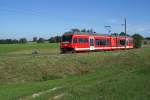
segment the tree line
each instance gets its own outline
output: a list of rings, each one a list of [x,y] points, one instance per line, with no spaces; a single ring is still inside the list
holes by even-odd
[[[12,44],[23,43],[27,43],[28,42],[26,38],[20,38],[19,40],[15,39],[0,39],[0,44]]]
[[[37,37],[33,37],[33,42],[39,43],[43,43],[47,41],[50,43],[57,43],[61,42],[61,36],[52,36],[54,37],[50,37],[49,39],[40,38],[38,39]]]
[[[33,40],[31,42],[42,43],[43,43],[47,41],[50,43],[57,43],[61,41],[61,36],[53,36],[55,37],[51,37],[48,39],[40,38],[38,39],[37,37],[33,37]],[[29,41],[25,38],[21,38],[19,39],[0,39],[0,44],[21,44],[28,43]]]

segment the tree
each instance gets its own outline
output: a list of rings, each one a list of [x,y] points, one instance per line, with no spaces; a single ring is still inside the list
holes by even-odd
[[[145,44],[143,45],[145,45],[149,44],[148,43],[147,39],[146,41],[145,39],[143,43]]]
[[[55,38],[57,43],[61,42],[61,36],[56,36]]]
[[[131,35],[124,33],[126,32],[122,32],[118,35],[121,36],[129,36]]]
[[[0,39],[0,44],[14,44],[19,43],[19,41],[15,39]]]
[[[86,32],[86,29],[82,29],[81,32]]]
[[[119,36],[119,34],[117,33],[113,33],[110,35],[115,36]]]
[[[147,37],[144,39],[149,40],[150,40],[150,37]]]
[[[90,34],[91,33],[94,33],[93,29],[89,29]]]
[[[87,32],[90,32],[89,28],[88,30],[87,28]]]
[[[49,43],[57,43],[61,42],[61,36],[54,36],[56,37],[52,37],[49,39]]]
[[[13,39],[11,44],[16,44],[20,42],[16,39]]]
[[[25,38],[20,38],[19,43],[27,43],[27,39]]]
[[[37,37],[33,37],[33,42],[37,42]]]
[[[39,38],[37,41],[37,43],[44,43],[45,41],[45,39],[43,38]]]
[[[49,39],[49,43],[55,43],[56,41],[54,37],[52,37]]]
[[[137,34],[135,34],[132,36],[134,40],[133,39],[134,45],[135,48],[140,48],[142,45],[143,36],[140,36],[142,35],[135,33]]]
[[[70,30],[73,32],[80,32],[80,29],[76,28]]]

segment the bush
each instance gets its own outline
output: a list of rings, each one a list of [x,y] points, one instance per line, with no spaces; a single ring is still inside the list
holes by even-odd
[[[25,38],[21,38],[19,41],[19,43],[27,43],[27,39]]]
[[[19,41],[15,39],[0,39],[0,44],[14,44],[19,43]]]
[[[142,36],[139,34],[135,34],[132,36],[134,40],[133,39],[134,45],[135,48],[140,48],[142,45],[143,36]]]
[[[147,45],[148,43],[149,42],[145,40],[144,43],[144,45]]]
[[[33,42],[37,42],[37,37],[33,37]]]
[[[20,38],[19,40],[15,39],[0,39],[0,44],[12,44],[23,43],[27,43],[28,42],[26,38]]]
[[[49,42],[50,43],[57,43],[61,42],[61,36],[54,36],[56,37],[52,37],[48,40]]]
[[[42,38],[39,38],[37,41],[37,43],[44,43],[46,41]]]

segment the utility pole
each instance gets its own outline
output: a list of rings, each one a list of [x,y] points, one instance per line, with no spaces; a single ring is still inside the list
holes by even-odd
[[[125,24],[122,24],[124,27],[125,39],[125,50],[127,46],[127,40],[126,42],[127,35],[127,31],[126,33],[127,27],[127,23],[126,18],[125,16],[124,23]]]
[[[125,20],[125,50],[127,46],[127,41],[126,40],[127,36],[126,29],[127,28],[126,25],[126,17]]]

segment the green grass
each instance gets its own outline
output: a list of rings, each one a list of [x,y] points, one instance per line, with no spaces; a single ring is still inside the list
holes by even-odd
[[[149,46],[139,49],[126,50],[118,51],[108,51],[85,53],[71,54],[59,55],[59,49],[58,44],[45,44],[34,44],[16,45],[0,45],[0,47],[4,47],[8,49],[7,51],[0,50],[1,51],[0,64],[0,98],[3,100],[30,99],[33,100],[53,100],[57,99],[66,100],[149,100],[150,98],[150,65],[149,59],[150,57],[150,48]],[[41,53],[37,55],[32,55],[32,50],[36,49]],[[57,90],[53,91],[43,92],[55,87],[62,87]],[[33,99],[32,94],[42,92],[44,93],[34,98]],[[58,98],[55,97],[58,96]]]
[[[23,53],[25,52],[23,51],[30,51],[33,50],[31,51],[36,50],[49,50],[53,51],[51,50],[55,51],[59,46],[58,45],[60,44],[52,43],[54,44],[46,43],[38,43],[40,44],[34,43],[29,43],[25,44],[0,44],[0,55],[5,55],[6,54],[15,52],[19,53],[19,51]]]

